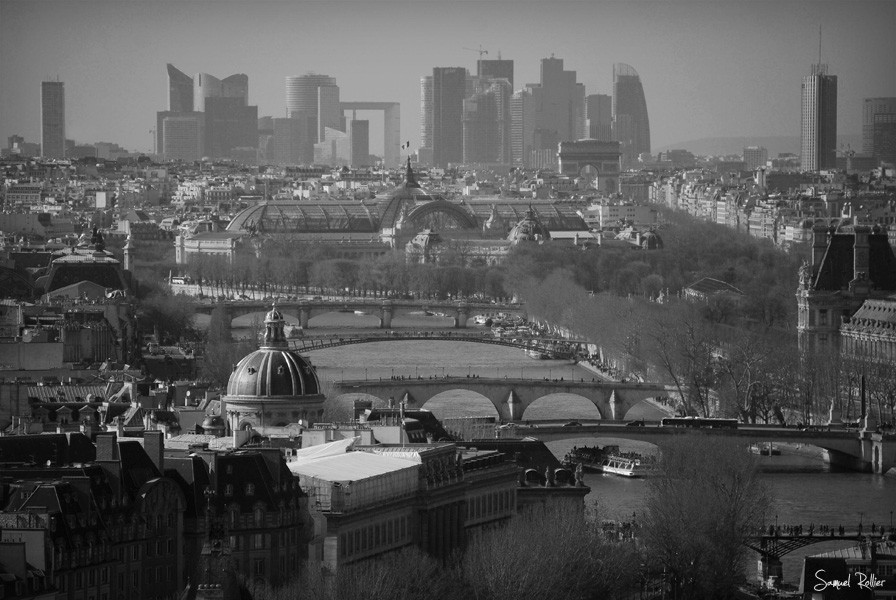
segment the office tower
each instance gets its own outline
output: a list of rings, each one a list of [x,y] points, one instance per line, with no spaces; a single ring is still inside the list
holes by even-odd
[[[164,144],[162,148],[162,153],[166,159],[171,160],[196,161],[201,159],[203,155],[204,125],[204,113],[197,112],[171,113],[161,119],[161,126],[160,130],[163,134]]]
[[[314,145],[312,144],[309,152],[308,146],[314,126],[310,127],[308,119],[290,118],[273,118],[273,133],[268,142],[268,160],[274,164],[286,165],[310,164],[313,160]]]
[[[503,60],[499,58],[495,60],[481,59],[477,61],[477,77],[483,78],[498,79],[502,78],[508,80],[512,90],[514,81],[514,64],[513,60]]]
[[[342,131],[346,129],[344,120],[340,104],[340,91],[338,85],[320,85],[318,89],[317,113],[318,117],[317,122],[318,138],[323,139],[323,135],[324,129],[328,127]]]
[[[878,97],[876,98],[865,98],[863,103],[862,136],[862,152],[865,154],[872,154],[874,145],[874,132],[875,116],[879,114],[896,114],[896,97]]]
[[[420,78],[421,101],[420,108],[421,120],[420,139],[421,137],[418,161],[429,163],[432,159],[432,145],[433,123],[432,103],[433,99],[433,78],[430,74]]]
[[[349,162],[352,166],[357,167],[363,166],[369,163],[370,150],[369,145],[369,121],[365,120],[353,120],[349,120],[346,127],[350,142],[350,151]]]
[[[193,79],[169,63],[167,66],[169,86],[169,93],[168,112],[193,112],[193,98],[194,88]]]
[[[205,97],[204,102],[205,126],[204,155],[214,158],[225,158],[230,157],[233,150],[237,148],[257,148],[258,142],[258,111],[257,106],[247,106],[243,98],[238,97]]]
[[[630,65],[618,63],[613,66],[614,81],[613,88],[613,137],[620,142],[621,158],[623,168],[629,168],[637,163],[639,155],[643,153],[649,154],[651,150],[648,113],[642,83],[638,74]]]
[[[768,159],[768,152],[765,147],[755,146],[751,146],[743,148],[743,158],[746,168],[750,170],[754,170],[761,167],[765,167]]]
[[[198,73],[194,78],[194,107],[197,112],[205,112],[205,103],[208,98],[235,98],[240,100],[244,106],[248,103],[248,77],[244,74],[234,74],[222,80],[206,73]]]
[[[510,164],[510,99],[512,90],[509,81],[505,78],[493,79],[476,77],[473,94],[463,101],[463,162],[467,164],[474,163],[487,163]]]
[[[588,133],[588,138],[604,141],[612,141],[612,99],[611,95],[596,94],[586,96],[586,114]]]
[[[41,89],[41,156],[47,158],[65,158],[65,116],[64,83],[57,81],[42,82]]]
[[[319,88],[323,86],[336,86],[335,78],[320,74],[309,73],[301,76],[290,76],[285,78],[286,88],[286,97],[287,117],[294,118],[301,116],[312,120],[317,131],[315,138],[312,143],[319,141],[323,132],[319,128]]]
[[[445,167],[452,163],[460,163],[463,158],[463,101],[467,94],[467,69],[459,67],[435,67],[433,71],[433,95],[432,104],[433,126],[432,144],[433,152],[433,165]]]
[[[837,77],[827,74],[827,64],[812,64],[811,74],[802,79],[801,149],[801,168],[805,171],[815,171],[836,168],[837,112]]]
[[[879,161],[892,165],[896,165],[896,112],[890,113],[881,113],[875,114],[874,118],[872,140],[872,152],[874,157]]]
[[[511,159],[513,165],[521,167],[528,166],[528,158],[533,148],[535,116],[535,105],[532,99],[532,92],[528,89],[515,91],[510,100],[511,124]]]

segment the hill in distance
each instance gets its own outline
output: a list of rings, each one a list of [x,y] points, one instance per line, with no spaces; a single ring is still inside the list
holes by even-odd
[[[751,146],[761,146],[768,149],[769,158],[773,158],[782,153],[800,154],[800,136],[752,136],[750,137],[719,137],[703,138],[680,142],[652,149],[654,154],[671,149],[685,149],[696,155],[740,155],[744,147]],[[838,136],[838,150],[846,149],[848,144],[856,152],[861,151],[861,134],[846,134]]]

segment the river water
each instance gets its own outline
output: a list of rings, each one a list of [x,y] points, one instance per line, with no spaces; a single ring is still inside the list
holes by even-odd
[[[557,378],[591,380],[592,373],[567,361],[531,359],[521,350],[500,346],[459,342],[406,341],[363,344],[315,351],[308,354],[326,388],[326,382],[344,379],[387,379],[393,376],[456,376]],[[854,529],[861,520],[867,532],[872,524],[891,525],[896,507],[896,477],[850,472],[831,472],[818,456],[790,455],[784,447],[781,456],[761,457],[763,479],[773,496],[774,506],[767,523],[792,524],[824,524]],[[585,501],[594,507],[600,519],[629,520],[643,509],[647,481],[586,473],[585,482],[592,488]],[[531,405],[524,417],[535,419],[587,419],[600,418],[596,408],[584,398],[563,394],[554,394]],[[425,405],[439,418],[466,416],[498,416],[490,401],[472,392],[460,390],[439,395]],[[345,327],[375,326],[371,316],[333,313],[314,318],[308,333],[338,332]],[[784,560],[784,581],[798,583],[803,556],[851,545],[847,542],[824,542],[790,553]],[[443,319],[422,316],[408,317],[392,326],[426,329],[448,325]],[[560,459],[574,445],[595,445],[593,438],[548,443],[548,447]],[[642,442],[602,439],[601,445],[617,443],[623,451],[654,452],[656,447]],[[660,413],[650,405],[642,404],[631,409],[628,418],[659,418]],[[237,335],[250,333],[251,320],[242,330],[234,329]],[[348,407],[353,397],[339,397]]]

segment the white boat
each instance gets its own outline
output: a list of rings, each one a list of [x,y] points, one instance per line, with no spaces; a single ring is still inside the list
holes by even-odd
[[[368,313],[362,310],[355,310],[354,313],[356,315],[364,315],[368,314]]]
[[[542,360],[549,358],[548,355],[538,350],[526,350],[526,353],[530,358]]]
[[[474,324],[479,325],[485,325],[488,319],[489,318],[484,315],[476,315],[474,318]]]
[[[604,459],[599,468],[600,472],[627,477],[638,477],[636,470],[638,462],[634,460],[615,456],[611,456]]]

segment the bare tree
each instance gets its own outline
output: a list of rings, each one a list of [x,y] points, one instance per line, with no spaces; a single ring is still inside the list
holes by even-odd
[[[660,563],[670,577],[672,598],[709,599],[732,597],[738,585],[745,583],[744,565],[748,550],[743,544],[744,538],[762,526],[770,505],[770,497],[760,478],[754,458],[743,443],[705,433],[690,433],[679,436],[661,445],[661,470],[658,476],[649,480],[643,531],[646,552],[651,561]]]

